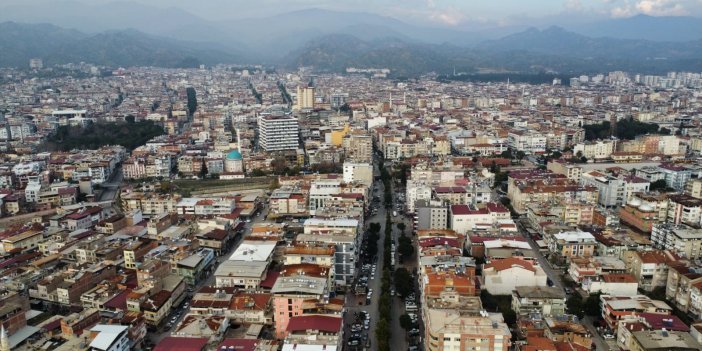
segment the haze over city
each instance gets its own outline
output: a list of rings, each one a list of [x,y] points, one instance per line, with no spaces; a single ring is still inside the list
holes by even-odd
[[[702,0],[487,1],[435,0],[262,0],[258,1],[184,0],[1,0],[0,5],[0,351],[443,351],[702,351]]]

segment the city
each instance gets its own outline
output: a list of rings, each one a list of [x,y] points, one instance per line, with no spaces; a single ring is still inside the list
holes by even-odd
[[[489,350],[498,351],[702,351],[702,73],[695,69],[666,71],[609,69],[604,63],[597,72],[518,74],[501,79],[471,79],[453,67],[407,77],[392,65],[345,66],[337,71],[308,65],[198,63],[189,68],[152,65],[109,65],[93,61],[61,63],[40,55],[24,61],[22,67],[0,66],[0,351],[30,350],[283,351]]]

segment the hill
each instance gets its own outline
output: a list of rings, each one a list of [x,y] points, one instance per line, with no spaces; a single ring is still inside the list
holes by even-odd
[[[108,31],[90,35],[74,30],[65,29],[49,24],[24,24],[12,22],[0,23],[0,49],[3,53],[0,57],[0,66],[26,67],[29,59],[35,57],[43,58],[46,64],[50,65],[84,61],[100,65],[117,66],[150,66],[173,67],[192,66],[199,62],[210,64],[225,62],[235,62],[242,59],[241,55],[237,55],[214,48],[207,44],[181,41],[151,36],[135,30]]]

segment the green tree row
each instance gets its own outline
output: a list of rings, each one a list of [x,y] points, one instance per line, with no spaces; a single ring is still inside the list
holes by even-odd
[[[149,140],[156,136],[164,134],[163,128],[151,121],[142,121],[134,123],[97,123],[88,125],[84,127],[60,126],[55,133],[49,136],[45,144],[46,149],[52,151],[68,151],[74,149],[95,149],[107,145],[121,145],[130,150],[145,144]]]

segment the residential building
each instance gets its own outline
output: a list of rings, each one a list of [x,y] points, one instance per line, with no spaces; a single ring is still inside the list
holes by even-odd
[[[505,259],[497,260],[485,265],[482,274],[482,286],[489,292],[494,295],[511,295],[513,290],[519,287],[547,287],[547,277],[543,268],[525,260],[518,258],[507,258]]]
[[[512,293],[512,309],[516,312],[518,316],[529,316],[538,315],[544,317],[550,316],[559,317],[565,313],[565,305],[566,297],[564,293],[561,289],[556,287],[526,286],[517,286]]]
[[[299,124],[297,118],[290,116],[261,115],[258,120],[259,146],[265,151],[275,151],[294,150],[298,148],[299,144]]]

